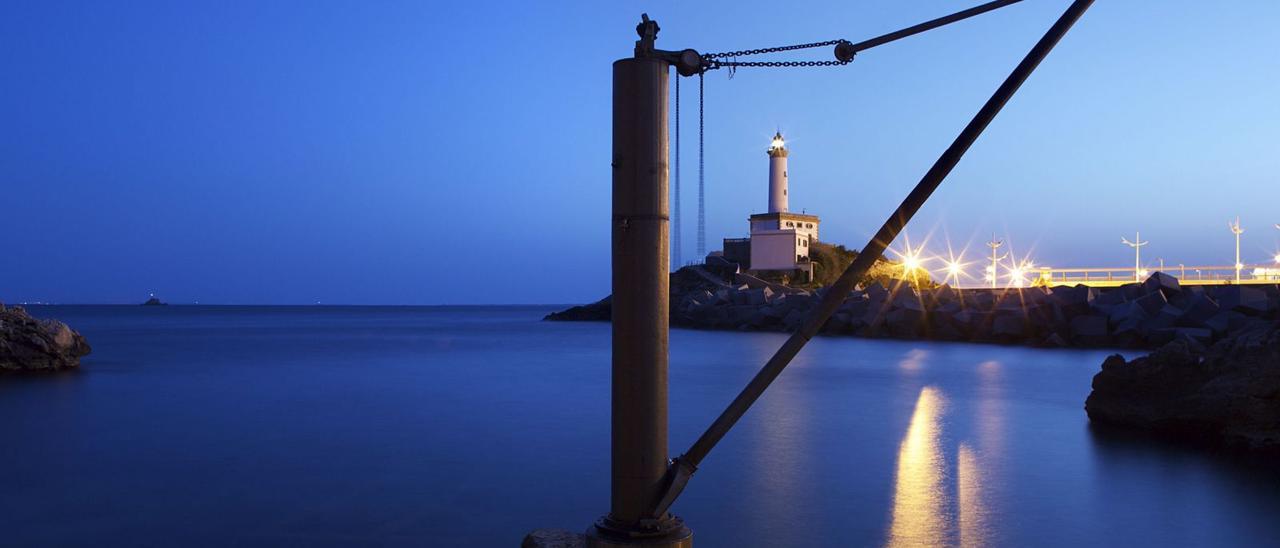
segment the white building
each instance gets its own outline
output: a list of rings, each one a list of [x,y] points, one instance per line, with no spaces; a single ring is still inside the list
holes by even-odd
[[[724,257],[752,271],[801,271],[812,277],[812,265],[809,261],[809,249],[818,239],[820,219],[814,215],[789,213],[788,150],[781,134],[777,132],[768,150],[769,165],[768,212],[749,216],[750,235],[748,239],[724,239]]]

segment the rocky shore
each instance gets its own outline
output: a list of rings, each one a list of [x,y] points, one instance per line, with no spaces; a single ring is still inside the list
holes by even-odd
[[[853,292],[823,328],[826,334],[1034,345],[1056,347],[1113,347],[1156,348],[1178,339],[1196,353],[1231,335],[1268,325],[1280,316],[1280,289],[1275,285],[1181,286],[1175,277],[1157,272],[1144,281],[1111,288],[1068,286],[1013,289],[955,289],[946,286],[920,291],[904,283],[886,287],[877,283]],[[793,331],[826,291],[793,289],[738,274],[721,277],[698,267],[686,267],[671,275],[671,325],[707,329]],[[544,319],[556,321],[609,321],[611,304],[608,297],[598,302],[550,314]]]
[[[1236,448],[1280,452],[1280,321],[1267,325],[1254,325],[1201,350],[1183,340],[1171,342],[1147,356],[1128,361],[1118,355],[1109,357],[1093,380],[1093,390],[1086,402],[1086,411],[1094,424],[1143,430],[1162,436]]]
[[[0,373],[31,371],[55,371],[79,367],[80,358],[90,353],[90,347],[84,337],[60,321],[52,320],[40,320],[32,317],[21,307],[6,307],[0,303]]]

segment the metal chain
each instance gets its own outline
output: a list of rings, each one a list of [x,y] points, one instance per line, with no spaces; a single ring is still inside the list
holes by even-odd
[[[803,67],[826,66],[840,66],[848,64],[849,61],[830,60],[822,61],[766,61],[750,62],[728,61],[717,61],[713,60],[708,70],[724,67],[734,68],[741,67]]]
[[[821,42],[757,49],[705,54],[702,57],[710,59],[745,56],[813,48],[828,46],[833,46],[846,41],[842,39]]]
[[[742,56],[747,56],[839,45],[848,41],[841,39],[820,42],[758,49],[703,54],[706,70],[725,68],[735,69],[739,67],[800,67],[841,66],[847,64],[851,61],[832,60],[818,61],[748,61],[722,60],[727,58],[732,59]]]

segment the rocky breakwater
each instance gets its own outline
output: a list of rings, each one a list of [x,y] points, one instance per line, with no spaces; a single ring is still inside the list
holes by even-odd
[[[1176,278],[1159,272],[1144,281],[1111,288],[1088,287],[1084,285],[1014,289],[957,289],[944,286],[921,291],[905,283],[884,286],[877,283],[852,292],[823,328],[827,334],[1057,346],[1154,348],[1178,339],[1199,350],[1236,332],[1274,320],[1280,310],[1280,289],[1275,285],[1243,286],[1181,286]],[[758,283],[739,275],[730,282],[687,267],[672,274],[670,311],[672,325],[712,329],[791,331],[797,328],[827,289],[805,290]],[[608,297],[599,302],[548,315],[547,320],[608,321],[611,313]]]
[[[1147,356],[1128,361],[1118,355],[1109,357],[1093,380],[1093,390],[1086,401],[1085,408],[1092,422],[1099,425],[1137,429],[1168,437],[1245,449],[1280,452],[1280,321],[1269,325],[1255,324],[1204,349],[1180,340],[1169,343]]]
[[[80,358],[90,353],[90,347],[82,336],[60,321],[35,319],[21,307],[6,307],[0,303],[0,372],[41,371],[54,371],[78,367]]]

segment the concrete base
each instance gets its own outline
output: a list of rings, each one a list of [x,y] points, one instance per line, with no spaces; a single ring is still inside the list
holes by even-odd
[[[522,541],[521,548],[583,548],[585,544],[585,538],[582,534],[569,531],[554,529],[539,529],[529,533]]]
[[[666,534],[655,536],[627,536],[621,535],[595,525],[590,526],[585,534],[586,546],[590,548],[692,548],[692,531],[680,522],[678,527]]]

